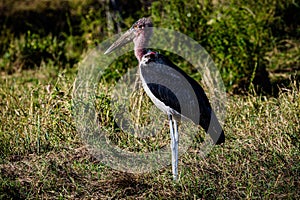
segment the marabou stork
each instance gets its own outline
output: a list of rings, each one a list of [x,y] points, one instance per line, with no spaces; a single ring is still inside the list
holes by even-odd
[[[146,49],[146,47],[152,34],[151,26],[152,28],[153,26],[150,18],[140,18],[137,22],[106,50],[105,55],[124,45],[132,41],[134,42],[134,53],[139,62],[139,73],[143,88],[154,104],[162,111],[168,115],[170,130],[171,142],[173,179],[177,181],[178,171],[178,143],[179,139],[178,135],[177,122],[180,118],[187,118],[191,120],[197,125],[201,125],[210,136],[215,144],[220,144],[225,142],[225,136],[221,126],[215,114],[203,89],[195,80],[190,77],[182,70],[165,57],[159,53]],[[190,85],[190,89],[186,89],[184,85],[184,82]],[[173,84],[177,85],[171,89],[167,86]],[[166,80],[161,82],[161,79]]]

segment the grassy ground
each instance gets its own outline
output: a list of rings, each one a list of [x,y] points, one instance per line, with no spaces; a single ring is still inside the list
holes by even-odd
[[[146,174],[134,174],[119,172],[103,165],[89,154],[85,145],[76,132],[71,114],[71,92],[76,74],[75,70],[61,70],[49,66],[10,75],[2,74],[0,93],[1,102],[0,113],[1,128],[0,133],[1,152],[0,169],[1,173],[0,182],[0,199],[37,199],[44,198],[48,199],[117,198],[170,198],[219,199],[228,198],[232,199],[243,198],[251,199],[258,198],[278,198],[296,199],[300,197],[299,188],[300,166],[299,162],[300,102],[300,92],[296,82],[291,81],[291,89],[282,89],[277,98],[255,95],[238,96],[234,95],[228,97],[226,122],[224,127],[227,138],[226,144],[214,148],[204,160],[200,155],[197,143],[190,147],[187,153],[181,157],[179,162],[180,180],[176,183],[172,182],[170,166],[155,172]]]

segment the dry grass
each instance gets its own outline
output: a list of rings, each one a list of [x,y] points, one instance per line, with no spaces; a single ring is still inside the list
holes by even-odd
[[[0,113],[1,128],[0,133],[1,152],[0,169],[1,173],[0,182],[0,199],[92,199],[124,198],[128,199],[147,198],[221,199],[226,198],[235,199],[240,198],[252,199],[256,198],[295,199],[300,198],[299,181],[300,159],[299,144],[300,120],[300,91],[295,82],[291,82],[292,89],[282,90],[277,98],[253,95],[228,97],[226,122],[225,129],[227,140],[225,144],[214,148],[204,160],[200,154],[198,139],[180,159],[179,164],[180,180],[176,183],[172,183],[170,166],[148,174],[133,174],[116,171],[102,164],[90,155],[85,145],[76,132],[71,114],[71,93],[76,72],[69,70],[58,70],[53,67],[47,68],[43,67],[38,70],[28,71],[8,76],[4,74],[1,79],[0,98],[1,102]],[[131,141],[125,141],[129,147],[136,145]]]

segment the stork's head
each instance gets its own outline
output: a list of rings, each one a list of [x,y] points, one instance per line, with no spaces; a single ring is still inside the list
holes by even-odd
[[[113,51],[118,48],[123,46],[128,43],[132,41],[134,42],[136,47],[138,47],[142,48],[146,45],[148,40],[152,33],[152,29],[148,27],[152,27],[153,26],[150,18],[142,18],[140,19],[132,25],[132,27],[127,31],[116,41],[108,48],[104,54],[107,54]]]

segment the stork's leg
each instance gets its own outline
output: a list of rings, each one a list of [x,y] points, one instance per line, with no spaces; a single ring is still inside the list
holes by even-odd
[[[174,124],[174,136],[175,146],[174,144],[175,148],[175,164],[176,168],[175,169],[176,179],[178,175],[178,148],[179,140],[178,129],[177,122],[174,118],[173,120]]]
[[[173,124],[172,115],[168,115],[169,119],[170,132],[171,142],[170,147],[171,145],[172,159],[172,167],[173,179],[176,180],[177,180],[177,173],[178,175],[177,170],[178,172],[177,165],[177,160],[176,143],[174,131],[175,129],[173,126]],[[176,128],[177,131],[177,126]]]

